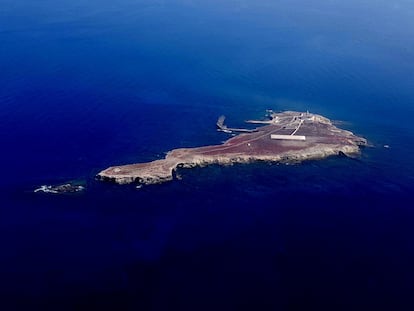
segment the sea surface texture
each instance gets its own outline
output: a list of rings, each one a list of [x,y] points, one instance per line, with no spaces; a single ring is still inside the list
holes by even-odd
[[[0,0],[0,242],[0,310],[414,310],[414,264],[414,1],[402,0],[311,0],[169,0],[88,0]],[[244,126],[245,119],[261,118],[268,109],[308,111],[339,121],[338,126],[368,139],[370,145],[356,158],[338,157],[292,165],[258,164],[182,169],[179,180],[139,189],[96,181],[93,176],[109,166],[160,159],[172,148],[218,144],[232,136],[215,130],[215,121],[223,114],[232,127]],[[70,195],[32,193],[38,186],[59,184],[74,180],[86,185],[86,192]]]

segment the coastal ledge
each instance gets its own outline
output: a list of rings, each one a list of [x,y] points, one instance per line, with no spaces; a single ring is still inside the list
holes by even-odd
[[[360,154],[360,147],[368,145],[366,139],[356,136],[352,132],[337,128],[330,120],[322,116],[305,112],[286,111],[277,114],[269,110],[268,120],[252,121],[246,122],[264,125],[253,130],[231,129],[223,124],[224,117],[220,118],[217,124],[219,130],[226,132],[241,132],[243,133],[229,139],[222,144],[195,148],[182,148],[169,151],[164,159],[149,162],[110,167],[100,172],[97,176],[100,180],[111,181],[120,184],[138,183],[143,184],[157,184],[172,180],[175,172],[178,168],[188,168],[213,164],[248,163],[258,161],[267,161],[285,163],[297,163],[306,160],[322,159],[330,156],[344,154],[348,156]]]

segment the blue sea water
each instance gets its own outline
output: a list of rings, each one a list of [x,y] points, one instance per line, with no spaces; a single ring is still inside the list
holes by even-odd
[[[178,0],[60,1],[0,0],[0,160],[2,164],[0,215],[0,310],[397,310],[413,310],[414,244],[414,147],[414,5],[413,1],[233,0]],[[267,109],[311,111],[343,122],[340,126],[367,138],[372,146],[364,149],[358,159],[334,158],[288,166],[263,163],[225,167],[215,166],[179,171],[183,179],[137,190],[132,186],[120,186],[95,181],[94,175],[110,165],[148,161],[164,157],[166,150],[219,143],[229,137],[214,130],[217,116],[224,114],[232,125],[243,125],[244,119],[261,117]],[[78,179],[87,184],[87,192],[77,195],[42,195],[31,193],[39,185],[61,183]]]

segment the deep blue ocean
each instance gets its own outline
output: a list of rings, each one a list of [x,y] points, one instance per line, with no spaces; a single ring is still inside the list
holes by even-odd
[[[0,0],[0,196],[0,310],[414,310],[414,1],[405,0],[227,0],[110,0]],[[221,143],[230,137],[215,130],[216,117],[226,114],[229,125],[242,126],[245,119],[261,118],[267,109],[308,111],[341,121],[340,126],[368,139],[370,146],[357,158],[337,157],[294,165],[258,164],[180,170],[181,180],[140,189],[96,181],[93,176],[108,166],[161,159],[169,149]],[[57,184],[77,180],[87,185],[85,193],[73,195],[33,194],[33,190],[43,184]]]

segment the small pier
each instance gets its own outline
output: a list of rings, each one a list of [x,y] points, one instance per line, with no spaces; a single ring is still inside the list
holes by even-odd
[[[235,128],[231,128],[227,127],[224,123],[225,119],[225,116],[220,116],[216,124],[219,131],[222,131],[228,133],[232,133],[236,132],[241,133],[250,133],[257,132],[257,129],[249,129]]]

